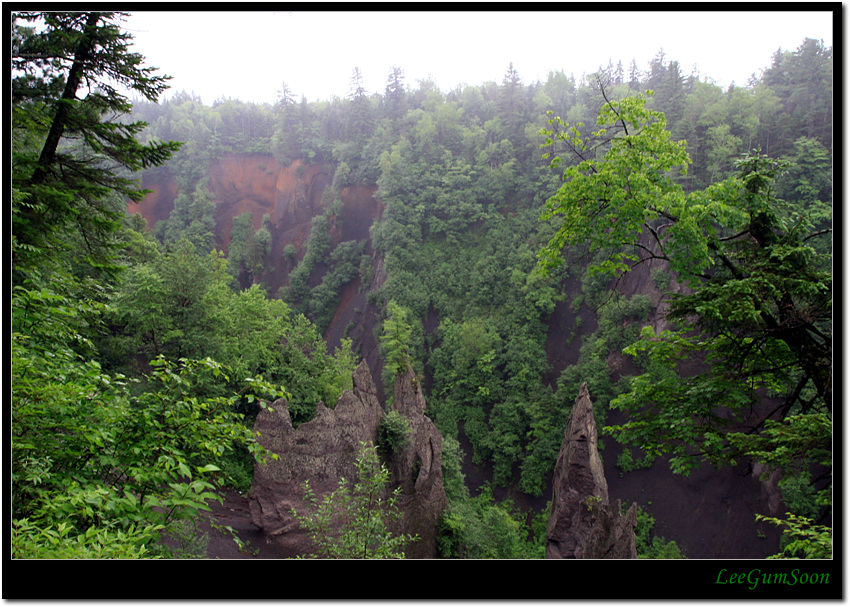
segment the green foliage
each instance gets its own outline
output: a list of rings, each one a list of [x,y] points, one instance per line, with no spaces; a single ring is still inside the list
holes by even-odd
[[[308,315],[322,332],[329,325],[337,305],[340,290],[360,272],[360,264],[365,242],[347,241],[339,244],[332,252],[330,258],[332,269],[325,273],[320,284],[311,291],[308,306]]]
[[[490,486],[484,486],[477,497],[471,498],[462,469],[463,451],[457,440],[451,436],[444,436],[442,457],[444,486],[450,503],[439,523],[438,550],[441,558],[543,558],[548,508],[533,517],[529,528],[528,517],[519,512],[509,500],[499,503],[495,502]]]
[[[625,447],[617,459],[617,466],[621,471],[621,473],[625,473],[640,469],[645,469],[651,467],[656,458],[645,454],[640,459],[636,459],[631,449]]]
[[[440,522],[440,535],[438,539],[438,550],[442,558],[488,559],[532,559],[543,558],[545,533],[536,536],[531,539],[529,530],[522,514],[514,508],[510,501],[495,502],[488,487],[484,487],[477,497],[451,501]]]
[[[543,268],[557,266],[565,246],[595,251],[588,275],[619,276],[647,260],[663,259],[679,282],[690,287],[686,294],[665,294],[672,328],[657,332],[649,326],[609,344],[596,342],[600,358],[617,343],[642,369],[610,404],[629,413],[628,422],[603,429],[627,445],[617,463],[624,472],[637,466],[628,445],[640,447],[646,464],[666,452],[674,471],[686,474],[703,459],[721,467],[745,456],[765,464],[767,470],[783,469],[782,493],[798,511],[814,517],[829,500],[831,491],[832,383],[830,250],[808,241],[831,231],[831,215],[822,202],[829,181],[825,155],[817,142],[797,140],[797,156],[788,158],[796,174],[782,177],[787,164],[753,152],[736,162],[737,173],[704,189],[686,194],[680,183],[670,179],[670,169],[690,162],[681,145],[670,142],[662,114],[646,109],[642,99],[613,101],[606,98],[597,124],[603,128],[588,137],[556,118],[551,121],[559,130],[544,130],[546,147],[560,143],[577,155],[580,162],[564,171],[565,183],[549,201],[542,220],[558,219],[558,231],[540,255]],[[831,531],[828,527],[809,528],[810,520],[792,517],[785,522],[759,517],[789,527],[789,533],[798,537],[783,554],[831,554]],[[707,129],[709,175],[724,173],[739,143],[726,124]],[[643,558],[675,557],[658,537],[650,542],[642,531],[638,541]],[[783,405],[759,417],[753,416],[764,394],[783,398]],[[598,333],[606,334],[619,323],[606,304],[600,309]],[[808,472],[814,464],[831,470],[820,480],[818,494]],[[798,200],[788,206],[775,198],[773,183]],[[812,162],[799,162],[805,154]]]
[[[453,435],[447,435],[443,437],[442,448],[442,470],[444,487],[448,498],[450,502],[456,500],[460,501],[469,497],[469,492],[466,482],[465,476],[462,470],[464,453],[459,441]]]
[[[243,286],[249,285],[265,270],[269,270],[266,263],[271,249],[270,216],[265,215],[261,226],[255,231],[252,226],[253,213],[248,212],[234,218],[231,233],[231,239],[228,251],[228,270]]]
[[[311,419],[318,401],[333,406],[344,389],[349,388],[355,363],[350,340],[343,341],[336,352],[330,353],[315,325],[302,315],[296,314],[283,301],[270,299],[258,285],[236,292],[231,289],[225,260],[217,251],[201,257],[187,240],[150,262],[135,265],[127,271],[108,315],[113,324],[113,335],[104,338],[104,344],[120,343],[112,349],[116,358],[125,360],[139,353],[149,356],[212,358],[232,368],[237,376],[262,375],[271,381],[285,385],[290,393],[290,410],[295,424]],[[256,406],[244,407],[244,413],[257,414]]]
[[[391,409],[382,419],[378,429],[378,447],[383,453],[390,454],[404,447],[409,441],[412,430],[408,419],[397,411]]]
[[[620,438],[645,450],[646,461],[675,444],[673,464],[687,471],[687,456],[703,452],[718,463],[750,454],[771,466],[783,458],[793,474],[783,481],[785,496],[801,509],[813,507],[806,468],[822,456],[804,456],[784,440],[806,424],[829,436],[831,424],[810,416],[782,436],[766,423],[761,432],[734,434],[709,403],[747,412],[756,392],[787,399],[776,419],[829,414],[831,341],[832,50],[811,39],[792,52],[778,52],[761,78],[727,89],[683,75],[681,65],[659,53],[646,73],[612,66],[581,82],[559,71],[528,85],[510,65],[502,80],[443,92],[430,79],[405,88],[400,68],[392,68],[384,95],[367,96],[357,73],[349,96],[310,104],[285,85],[275,105],[220,99],[210,106],[185,91],[154,104],[165,83],[128,51],[129,36],[116,27],[121,14],[45,13],[45,28],[33,28],[39,13],[24,13],[12,20],[12,249],[16,307],[15,326],[25,359],[45,382],[52,374],[72,381],[44,383],[70,411],[84,403],[94,377],[128,374],[128,393],[135,399],[152,387],[140,372],[151,358],[217,360],[231,369],[231,379],[260,375],[291,390],[290,409],[296,425],[311,418],[319,400],[331,405],[350,383],[354,360],[349,341],[332,355],[321,337],[342,288],[358,274],[371,285],[372,263],[361,242],[331,246],[346,185],[376,185],[384,213],[370,230],[383,286],[369,297],[380,306],[392,302],[407,312],[392,359],[433,379],[428,411],[449,443],[463,431],[473,445],[475,463],[493,465],[496,481],[539,495],[555,461],[567,415],[581,381],[588,381],[601,425],[612,400],[634,416]],[[216,250],[208,175],[211,161],[225,153],[268,153],[302,177],[307,165],[323,161],[337,167],[302,259],[275,302],[256,285],[269,268],[272,233],[267,221],[255,231],[249,217],[235,218],[227,259]],[[693,289],[688,297],[671,298],[668,333],[639,332],[648,303],[610,296],[619,272],[660,257],[668,273],[651,275],[662,292],[672,279]],[[563,372],[555,390],[546,385],[548,320],[563,295],[567,271],[582,284],[582,294],[570,293],[586,330],[578,361]],[[160,165],[170,155],[168,170],[178,185],[173,214],[153,230],[164,247],[151,240],[142,221],[122,218],[127,201],[144,195],[132,170]],[[247,486],[253,457],[236,445],[214,475]],[[633,385],[611,380],[610,354],[628,347],[640,374]],[[193,384],[199,398],[226,398],[241,387],[206,377]],[[143,96],[128,121],[129,104],[97,70],[100,65]],[[19,464],[33,480],[50,473],[51,463],[32,454]],[[758,155],[735,167],[738,154],[758,146],[787,165],[785,174]],[[469,540],[482,553],[511,553],[508,531],[500,540]],[[537,147],[539,130],[545,129],[558,171],[547,171]],[[551,260],[564,252],[568,265],[536,271],[537,253],[543,248]],[[713,372],[682,376],[677,364],[697,357]],[[243,397],[233,404],[247,428],[259,405]],[[510,530],[504,513],[490,513],[494,528]],[[649,402],[667,404],[655,418],[640,409]],[[291,242],[283,251],[289,269],[299,254]],[[75,69],[73,57],[89,53],[93,60]],[[457,469],[452,494],[464,494]],[[564,151],[582,156],[568,168]],[[649,87],[655,95],[630,96]],[[810,486],[829,490],[828,479]]]
[[[409,310],[399,305],[394,300],[387,303],[387,317],[384,321],[380,342],[381,351],[390,382],[384,381],[391,385],[397,375],[401,375],[409,369],[412,363],[410,355],[412,329]]]
[[[85,533],[78,534],[74,527],[64,522],[59,522],[55,525],[43,526],[25,519],[13,521],[11,546],[13,559],[139,559],[160,558],[149,550],[147,543],[157,538],[160,527],[156,525],[143,527],[139,530],[131,527],[128,531],[89,527]]]
[[[12,504],[20,555],[46,550],[43,555],[106,556],[119,554],[137,558],[180,520],[191,519],[208,506],[222,480],[217,463],[237,445],[244,445],[252,455],[263,457],[263,451],[236,409],[239,399],[276,398],[284,392],[258,379],[240,380],[240,387],[227,395],[228,369],[211,360],[170,362],[161,357],[152,362],[153,371],[143,378],[144,391],[135,390],[127,377],[105,374],[99,364],[70,349],[82,316],[78,309],[65,306],[65,299],[42,287],[39,291],[17,287],[13,297],[12,363],[14,392],[12,402]],[[224,396],[211,396],[209,388],[217,384],[224,388]],[[103,547],[109,541],[123,542],[113,552]],[[55,329],[45,334],[30,329],[39,325]],[[67,544],[67,553],[58,544]]]
[[[783,532],[790,539],[786,542],[782,552],[768,557],[772,559],[802,558],[807,559],[833,559],[833,551],[832,530],[829,526],[818,525],[812,520],[802,516],[798,516],[788,512],[785,519],[756,515],[756,520],[769,522],[780,527],[784,527]]]
[[[636,551],[639,559],[682,559],[686,558],[682,553],[675,541],[671,541],[667,542],[664,538],[654,534],[655,519],[647,511],[642,508],[638,507],[637,514],[637,524],[635,529],[636,545]]]
[[[830,414],[822,413],[790,415],[782,421],[766,420],[763,431],[759,434],[731,433],[728,438],[732,448],[764,465],[767,472],[782,470],[782,479],[779,484],[786,504],[795,514],[814,519],[819,515],[821,507],[830,505],[832,497],[831,491],[833,426]],[[816,465],[829,471],[822,476],[827,480],[818,492],[811,481],[810,468]]]
[[[576,172],[574,192],[587,194],[580,204],[599,211],[592,222],[574,228],[600,240],[601,247],[571,244],[566,256],[586,289],[582,301],[607,319],[612,274],[603,272],[642,263],[655,256],[675,261],[666,275],[653,274],[662,292],[671,279],[699,283],[723,265],[712,243],[730,237],[746,214],[729,202],[741,190],[725,180],[734,175],[737,155],[756,146],[799,165],[788,181],[777,181],[778,196],[798,204],[805,192],[794,193],[797,180],[810,195],[817,189],[818,210],[808,220],[819,230],[826,228],[825,186],[831,152],[831,50],[810,40],[792,53],[779,53],[763,79],[727,89],[684,74],[680,63],[659,53],[646,72],[613,65],[580,82],[561,72],[551,72],[543,82],[526,84],[510,65],[501,81],[460,87],[444,94],[431,80],[406,89],[399,68],[392,69],[384,95],[365,96],[361,76],[355,75],[350,96],[308,104],[285,85],[274,107],[218,102],[207,109],[186,93],[157,108],[145,103],[140,115],[151,119],[150,135],[165,138],[179,134],[195,141],[192,165],[188,148],[179,152],[187,175],[203,172],[206,150],[241,152],[266,142],[282,164],[326,162],[334,166],[334,178],[322,197],[326,210],[314,232],[317,255],[307,253],[280,296],[323,329],[336,302],[335,289],[350,279],[355,250],[332,251],[329,238],[343,186],[376,185],[384,213],[371,227],[372,245],[383,264],[381,291],[370,296],[379,306],[393,301],[410,311],[410,358],[417,371],[434,378],[429,407],[444,434],[462,431],[473,434],[477,461],[498,460],[499,479],[511,479],[518,464],[526,490],[540,491],[572,397],[566,395],[584,373],[590,378],[601,418],[608,402],[627,387],[624,381],[613,383],[605,363],[611,353],[635,340],[641,318],[624,319],[628,326],[609,325],[584,343],[582,358],[561,382],[562,395],[544,385],[546,324],[563,291],[562,274],[546,276],[534,271],[537,253],[549,243],[565,217],[577,220],[559,195],[559,174],[546,168],[537,151],[539,129],[548,130],[554,156],[574,147],[586,163],[558,169]],[[435,320],[459,324],[482,319],[500,338],[488,383],[474,386],[475,406],[463,406],[465,389],[452,378],[451,347],[432,329]],[[827,269],[829,237],[805,240],[821,255],[813,261]],[[806,121],[799,99],[815,101],[819,121]],[[593,253],[595,273],[582,272],[585,252]],[[360,274],[368,278],[372,265],[361,256]],[[553,212],[552,222],[537,222],[542,212]],[[643,98],[632,92],[649,88],[655,93]],[[477,394],[478,387],[492,390],[489,399]],[[699,303],[710,310],[719,299]],[[715,233],[703,234],[706,225],[715,225]],[[652,358],[641,353],[639,368]],[[745,301],[744,285],[734,296]],[[565,204],[545,206],[548,198]],[[629,236],[623,244],[611,235]]]
[[[154,102],[165,89],[168,77],[155,75],[155,68],[143,67],[144,57],[130,51],[132,36],[120,30],[121,13],[75,12],[14,12],[11,26],[15,33],[12,51],[13,76],[13,185],[23,195],[12,208],[12,225],[15,236],[14,261],[17,269],[38,263],[41,256],[70,253],[75,245],[85,248],[79,259],[95,269],[109,270],[114,252],[113,234],[120,228],[122,198],[140,201],[145,192],[126,173],[164,163],[179,146],[176,142],[141,144],[136,138],[146,124],[120,119],[133,109],[128,99],[118,91],[121,86]]]
[[[833,83],[832,47],[824,47],[823,41],[807,38],[793,51],[779,49],[773,56],[771,64],[764,72],[761,81],[773,91],[781,104],[782,122],[775,125],[774,140],[772,153],[778,156],[787,152],[799,134],[818,139],[827,149],[832,149]]]
[[[619,437],[640,446],[650,456],[665,450],[675,455],[670,461],[676,471],[687,472],[701,455],[719,465],[735,456],[728,452],[725,437],[738,413],[748,410],[757,400],[756,387],[787,394],[786,413],[795,405],[807,410],[831,405],[830,346],[831,275],[817,269],[815,250],[805,244],[805,225],[777,205],[770,188],[782,165],[757,153],[745,156],[739,163],[739,174],[689,196],[666,175],[674,166],[688,164],[682,145],[671,142],[662,114],[646,109],[643,98],[605,101],[592,141],[606,149],[600,160],[583,160],[564,172],[566,182],[550,201],[543,219],[564,215],[557,234],[545,249],[542,264],[556,264],[562,246],[581,244],[610,251],[606,258],[591,265],[591,271],[615,274],[629,270],[629,265],[655,258],[667,260],[678,281],[691,287],[691,293],[671,297],[669,319],[683,322],[682,328],[657,334],[645,326],[638,341],[626,348],[647,371],[631,380],[630,389],[615,399],[612,405],[629,411],[632,420],[615,429]],[[547,130],[547,144],[564,141],[582,155],[592,140],[580,138],[574,128],[556,133]],[[710,371],[681,376],[675,365],[697,354]],[[641,239],[644,232],[653,239],[650,247]],[[629,188],[616,180],[628,177]],[[718,405],[732,414],[718,414]]]
[[[281,298],[301,312],[305,314],[308,310],[310,295],[309,280],[315,266],[324,260],[331,247],[330,236],[330,221],[327,215],[316,215],[312,221],[311,233],[306,246],[306,252],[300,263],[289,275],[289,283],[286,287],[282,287],[279,293]]]
[[[591,250],[606,252],[605,258],[591,266],[591,271],[612,274],[628,269],[628,262],[636,261],[635,253],[621,248],[627,243],[637,245],[639,235],[655,220],[665,216],[672,209],[680,206],[683,195],[680,187],[675,185],[670,174],[677,167],[683,174],[689,162],[685,142],[672,142],[664,114],[646,108],[646,98],[632,95],[619,101],[608,101],[600,110],[596,125],[600,128],[590,136],[583,136],[578,127],[565,122],[553,115],[549,122],[553,129],[543,129],[544,147],[554,146],[558,141],[574,151],[582,159],[578,164],[569,166],[563,172],[564,185],[547,202],[546,210],[540,218],[545,221],[559,218],[559,230],[540,254],[545,267],[551,268],[559,263],[562,250],[566,245],[586,244]],[[590,156],[591,149],[598,158],[599,146],[606,150],[599,160]],[[552,167],[560,165],[560,156],[552,158]]]
[[[541,395],[529,409],[530,429],[522,468],[523,472],[521,485],[527,493],[538,494],[543,490],[544,479],[553,468],[561,447],[563,431],[576,398],[583,383],[587,383],[594,406],[594,415],[598,427],[602,427],[607,418],[610,403],[623,389],[622,382],[612,382],[609,355],[631,341],[637,333],[637,328],[646,318],[651,306],[647,297],[640,295],[629,298],[610,296],[597,310],[598,317],[597,328],[591,333],[583,337],[577,362],[564,368],[557,380],[557,388],[551,396]],[[629,453],[624,452],[622,465],[629,468],[635,465],[633,461],[628,461]],[[655,459],[647,455],[646,461]]]
[[[788,509],[795,514],[813,520],[817,520],[821,512],[821,506],[818,502],[818,496],[809,471],[805,471],[797,476],[788,476],[779,481],[778,485],[782,495],[782,500]],[[827,494],[820,497],[825,500],[831,499],[831,495]]]
[[[161,236],[162,242],[166,244],[178,243],[183,240],[187,240],[193,244],[199,255],[206,255],[216,248],[216,239],[214,234],[215,224],[215,204],[213,196],[208,187],[208,178],[204,177],[197,182],[191,192],[180,192],[174,202],[174,206],[167,220],[157,225],[157,231]]]
[[[115,321],[125,327],[125,331],[134,337],[135,346],[142,352],[151,356],[166,354],[172,357],[201,357],[209,354],[207,337],[211,313],[208,296],[211,281],[221,279],[222,273],[217,261],[218,255],[214,252],[207,257],[201,257],[192,243],[183,239],[165,253],[148,262],[132,266],[122,278],[111,312]]]
[[[395,534],[392,530],[392,525],[400,516],[397,505],[400,488],[389,491],[390,472],[379,460],[376,447],[363,442],[357,456],[355,477],[350,480],[341,477],[336,490],[329,495],[317,496],[309,485],[309,481],[305,481],[305,500],[309,506],[307,512],[299,513],[293,509],[292,513],[302,527],[307,530],[315,546],[315,558],[394,559],[403,559],[405,546],[419,538],[405,534]]]

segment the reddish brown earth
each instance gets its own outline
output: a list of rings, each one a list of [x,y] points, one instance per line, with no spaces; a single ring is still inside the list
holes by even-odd
[[[167,220],[174,207],[174,202],[178,194],[177,185],[167,168],[160,168],[143,173],[141,184],[143,188],[151,191],[140,203],[129,202],[127,210],[130,215],[138,213],[147,221],[151,230],[157,222]]]
[[[779,533],[773,526],[757,526],[753,515],[767,512],[768,494],[745,466],[717,471],[705,466],[686,478],[672,474],[664,461],[621,476],[616,464],[618,445],[602,437],[608,448],[602,451],[611,501],[636,502],[656,518],[656,533],[677,543],[689,559],[719,558],[763,558],[777,551]],[[307,166],[297,162],[281,168],[271,155],[228,155],[217,160],[210,169],[210,189],[218,204],[216,232],[220,248],[227,249],[232,217],[251,211],[255,229],[267,213],[273,223],[272,269],[260,278],[273,295],[302,256],[310,231],[312,218],[323,211],[322,194],[333,178],[329,169],[320,165]],[[382,260],[373,255],[374,282],[364,287],[358,277],[343,288],[335,314],[324,335],[330,349],[335,348],[343,337],[352,337],[358,353],[371,367],[380,392],[381,363],[374,330],[380,319],[378,310],[368,300],[368,293],[383,282]],[[242,552],[230,536],[207,525],[210,538],[208,557],[226,559],[270,559],[294,556],[278,553],[251,522],[247,498],[234,492],[226,492],[224,504],[213,504],[212,520],[237,532],[248,548]],[[581,336],[594,330],[593,312],[581,307],[582,326],[576,331],[576,315],[568,300],[557,305],[551,323],[546,348],[553,367],[546,381],[553,385],[563,367],[577,362]],[[368,243],[369,228],[382,211],[373,187],[353,186],[342,189],[343,210],[334,220],[332,235],[333,244],[349,240],[367,240],[367,255],[372,252]],[[177,193],[173,180],[165,169],[145,175],[143,186],[155,191],[140,203],[127,206],[131,213],[140,212],[151,228],[170,213]],[[544,509],[552,491],[536,497],[505,489],[494,490],[495,498],[511,497],[516,505],[527,512]],[[472,492],[493,477],[489,468],[480,469],[467,460],[464,470]],[[650,282],[648,266],[640,275],[634,273],[619,288],[627,295],[645,291]],[[287,261],[283,256],[283,248],[291,242],[299,251],[296,259]],[[621,371],[626,371],[627,361],[613,359],[608,362]],[[425,323],[436,328],[440,319],[429,317]],[[617,422],[614,413],[607,423]]]
[[[224,502],[220,504],[214,501],[210,503],[212,511],[202,516],[204,520],[200,531],[208,535],[207,559],[281,559],[294,557],[298,555],[285,553],[279,546],[266,541],[263,533],[252,523],[247,498],[235,491],[229,490],[223,493]],[[233,538],[233,534],[220,527],[230,527],[240,540],[241,546]],[[210,519],[215,522],[210,525]]]

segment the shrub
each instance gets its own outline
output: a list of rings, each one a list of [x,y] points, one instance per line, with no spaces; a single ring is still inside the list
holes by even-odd
[[[304,483],[307,511],[299,513],[293,509],[292,513],[314,541],[318,558],[352,558],[375,559],[404,558],[404,548],[410,543],[418,540],[418,536],[393,533],[390,528],[401,516],[397,504],[400,488],[389,492],[390,472],[379,460],[375,447],[369,443],[362,443],[356,462],[356,477],[353,483],[343,478],[339,482],[338,487],[331,495],[317,496],[308,482]]]
[[[637,525],[635,529],[637,554],[639,559],[682,559],[686,558],[682,553],[675,541],[668,542],[662,537],[653,535],[653,530],[655,523],[655,518],[638,506],[637,517]]]
[[[387,413],[382,420],[378,429],[379,439],[379,446],[382,452],[387,453],[391,453],[405,446],[409,441],[410,435],[412,431],[410,424],[407,418],[394,410]]]
[[[635,459],[635,458],[630,448],[624,447],[622,452],[617,459],[617,466],[621,471],[621,473],[631,472],[635,470],[648,468],[652,466],[656,458],[651,454],[645,454],[641,459]]]
[[[515,508],[510,500],[496,502],[489,487],[483,486],[478,497],[452,500],[447,510],[442,516],[439,527],[438,548],[441,558],[487,559],[538,559],[544,556],[545,514],[534,516],[533,529],[529,529],[524,515]]]

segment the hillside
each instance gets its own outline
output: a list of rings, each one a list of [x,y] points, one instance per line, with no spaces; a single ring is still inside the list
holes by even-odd
[[[686,479],[672,473],[661,460],[648,469],[624,473],[615,464],[622,447],[612,440],[603,455],[612,498],[637,502],[656,518],[658,534],[677,543],[689,558],[763,558],[773,552],[779,531],[755,522],[755,513],[780,511],[776,481],[762,483],[747,464],[718,471],[706,464]],[[228,229],[234,217],[249,211],[256,217],[271,213],[273,230],[270,258],[281,258],[285,245],[294,243],[302,260],[314,217],[323,214],[322,191],[330,185],[329,168],[318,166],[299,172],[300,162],[272,171],[276,163],[272,156],[231,154],[216,160],[210,170],[210,190],[216,202],[216,234],[225,250],[228,243]],[[368,296],[382,286],[378,273],[372,283],[364,288],[359,275],[341,287],[324,337],[332,350],[344,335],[353,339],[354,347],[379,377],[383,367],[375,332],[382,315]],[[547,376],[552,383],[565,368],[578,364],[581,336],[593,333],[596,322],[595,314],[586,306],[576,313],[566,300],[556,304],[547,323],[546,352],[551,369]],[[368,229],[381,218],[381,206],[372,187],[344,187],[340,195],[342,206],[332,230],[334,246],[348,240],[367,240],[367,252],[372,250]],[[155,190],[140,203],[128,205],[128,214],[141,213],[152,229],[169,214],[173,205],[174,182],[164,170],[143,180],[144,187]],[[657,304],[661,296],[649,276],[651,268],[647,265],[618,286],[626,296],[647,295]],[[552,494],[549,487],[536,497],[508,487],[496,488],[496,497],[510,497],[525,510],[540,511]],[[492,482],[492,466],[476,466],[468,452],[464,469],[473,492],[480,483]],[[259,279],[273,292],[286,285],[288,274],[295,262],[262,273]],[[613,378],[629,371],[626,358],[612,354],[607,361]],[[441,321],[434,313],[425,320],[426,330],[434,331]],[[317,267],[311,276],[310,284],[320,284],[324,267]],[[578,314],[584,319],[580,333],[573,332]],[[576,281],[565,281],[564,290],[580,288]],[[380,257],[372,254],[376,270],[384,264]],[[384,390],[378,379],[380,395],[384,400]]]
[[[602,554],[654,559],[821,557],[832,552],[833,289],[833,49],[808,38],[794,51],[781,51],[745,86],[719,87],[659,52],[644,69],[610,65],[582,78],[552,71],[544,81],[526,82],[510,63],[502,79],[441,91],[431,79],[407,85],[402,68],[391,68],[384,91],[368,94],[356,69],[348,95],[310,103],[284,86],[274,105],[219,98],[211,106],[183,90],[161,101],[167,78],[148,76],[112,13],[19,13],[14,18],[12,246],[13,551],[16,558],[170,558],[202,554],[203,512],[224,493],[233,512],[247,512],[270,540],[331,556],[467,559],[537,559]],[[118,74],[145,99],[131,102],[113,88],[96,86],[103,73]],[[43,71],[45,49],[60,58]],[[784,527],[804,538],[787,544]],[[426,539],[411,548],[409,533]]]

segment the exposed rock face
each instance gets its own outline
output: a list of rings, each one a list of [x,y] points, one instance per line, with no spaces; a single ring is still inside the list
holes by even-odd
[[[545,558],[593,558],[597,559],[636,558],[635,536],[634,532],[637,514],[636,503],[622,514],[620,501],[609,504],[608,487],[598,449],[598,435],[587,385],[583,384],[570,416],[555,469],[553,481],[553,495],[547,534]]]
[[[367,363],[363,360],[353,375],[353,390],[343,392],[333,411],[320,402],[313,420],[293,429],[286,402],[278,399],[269,410],[259,413],[254,430],[260,433],[258,440],[269,452],[277,454],[279,459],[256,465],[250,496],[250,510],[253,523],[265,532],[268,540],[276,543],[294,556],[310,553],[312,549],[310,540],[290,511],[305,512],[303,483],[307,479],[318,496],[328,494],[337,489],[340,477],[353,478],[357,453],[363,441],[377,444],[378,427],[385,413],[377,397],[377,391]],[[413,432],[408,447],[392,456],[388,466],[393,472],[393,486],[402,486],[400,532],[419,535],[421,539],[405,551],[408,558],[427,558],[436,556],[436,523],[447,501],[443,488],[441,466],[441,437],[433,424],[424,414],[424,400],[420,391],[399,386],[404,378],[400,378],[396,390],[396,405],[410,421]]]
[[[267,537],[298,554],[309,552],[311,543],[290,510],[305,511],[303,482],[309,480],[312,488],[319,496],[336,490],[340,477],[354,478],[356,456],[362,442],[376,442],[378,425],[383,414],[368,367],[364,362],[355,370],[353,390],[343,392],[334,410],[329,409],[322,403],[318,403],[314,418],[295,429],[292,424],[286,400],[278,400],[258,415],[254,428],[259,434],[259,442],[270,452],[280,456],[276,461],[268,457],[266,464],[256,464],[250,496],[251,520],[266,533]]]
[[[425,414],[426,403],[420,383],[416,380],[413,370],[409,369],[406,373],[396,379],[394,394],[394,409],[407,418],[410,423],[412,432],[408,444],[393,454],[391,460],[391,469],[395,482],[403,489],[400,504],[402,512],[401,529],[406,533],[418,535],[420,539],[405,550],[408,558],[434,558],[437,553],[436,535],[435,531],[440,515],[448,505],[442,478],[442,438],[436,426]]]
[[[215,203],[215,224],[216,248],[226,251],[229,246],[233,219],[244,213],[253,213],[252,229],[261,227],[265,214],[271,221],[271,247],[264,270],[253,278],[273,294],[288,283],[289,274],[305,255],[314,217],[327,211],[322,192],[332,183],[333,166],[324,164],[307,164],[299,160],[282,167],[272,154],[223,154],[210,162],[207,173],[209,191]],[[339,346],[342,338],[352,337],[354,350],[362,352],[376,378],[380,377],[382,363],[373,329],[377,321],[378,309],[369,299],[367,287],[374,290],[380,287],[386,277],[381,257],[374,255],[374,279],[371,285],[361,285],[358,277],[343,287],[336,310],[324,334],[330,352]],[[349,240],[367,241],[366,253],[371,252],[370,227],[383,211],[383,205],[375,198],[376,186],[352,185],[341,188],[341,212],[330,221],[332,247]],[[127,214],[140,213],[152,230],[158,222],[168,219],[178,195],[178,186],[168,166],[142,172],[142,186],[150,191],[140,203],[128,201]],[[328,267],[322,262],[315,268],[309,280],[311,288],[318,285]],[[288,245],[294,245],[298,255],[290,257],[283,253]],[[385,388],[377,381],[379,399]]]

